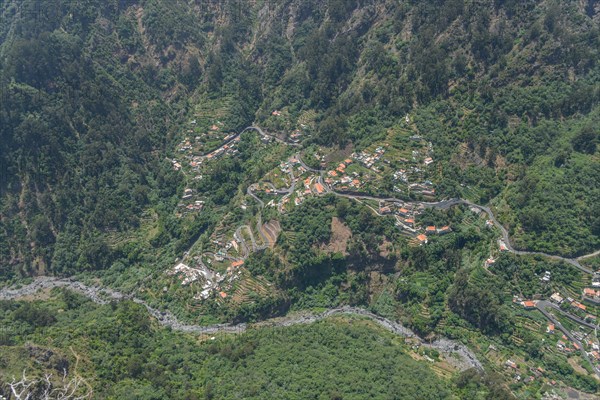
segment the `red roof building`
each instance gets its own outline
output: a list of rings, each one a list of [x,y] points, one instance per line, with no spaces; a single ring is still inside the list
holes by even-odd
[[[521,304],[527,309],[535,308],[536,307],[536,303],[533,301],[525,301]]]

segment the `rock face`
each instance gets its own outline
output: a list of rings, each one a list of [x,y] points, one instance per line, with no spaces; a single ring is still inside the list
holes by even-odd
[[[25,345],[25,349],[29,352],[29,357],[33,359],[38,363],[42,364],[44,367],[53,369],[57,371],[61,374],[65,374],[65,375],[69,373],[69,361],[64,357],[56,353],[52,350],[40,347],[32,344]]]

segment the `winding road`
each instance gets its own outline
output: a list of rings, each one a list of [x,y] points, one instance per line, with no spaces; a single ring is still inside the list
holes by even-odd
[[[15,300],[33,295],[41,290],[63,287],[80,293],[99,304],[105,304],[112,301],[130,300],[144,306],[150,314],[162,325],[178,331],[201,334],[232,333],[242,333],[249,327],[247,323],[235,324],[220,324],[204,326],[183,323],[168,310],[162,311],[151,306],[143,300],[108,288],[89,286],[69,278],[58,278],[42,276],[37,278],[30,284],[17,288],[0,288],[0,300]],[[461,358],[463,369],[471,368],[484,369],[472,351],[462,344],[443,338],[431,343],[427,343],[412,331],[399,323],[379,316],[365,309],[345,306],[330,309],[318,314],[303,314],[265,320],[252,325],[256,327],[275,326],[286,326],[313,323],[334,315],[347,314],[359,315],[368,318],[389,331],[397,335],[417,340],[424,346],[432,347],[446,354],[455,353]],[[306,170],[320,174],[319,179],[329,193],[339,196],[359,200],[371,200],[392,202],[444,209],[461,204],[471,206],[483,211],[500,231],[508,251],[520,255],[538,255],[570,264],[588,274],[593,274],[592,270],[580,264],[579,260],[600,255],[600,250],[577,258],[567,258],[540,252],[517,250],[512,246],[508,231],[496,218],[489,207],[476,204],[464,199],[452,199],[435,202],[407,202],[398,198],[336,192],[323,182],[323,170],[311,168],[302,161],[300,152],[294,156]],[[247,189],[247,194],[257,202],[260,208],[257,219],[257,229],[265,245],[259,247],[255,240],[250,227],[246,225],[240,226],[235,233],[236,238],[241,240],[245,253],[249,252],[241,231],[245,229],[249,230],[254,251],[264,248],[268,242],[261,230],[264,202],[254,193],[255,185],[250,185]],[[574,342],[582,347],[580,342],[549,313],[546,308],[558,309],[554,304],[541,300],[538,304],[538,309]],[[299,146],[299,144],[287,142],[274,135],[265,133],[259,126],[249,126],[225,143],[221,147],[230,143],[246,131],[253,130],[264,136],[269,136],[282,143],[292,146]],[[290,172],[292,186],[281,193],[288,197],[295,189],[295,176]],[[567,314],[569,318],[581,324],[595,329],[599,327]],[[582,350],[582,355],[589,361],[587,354]]]
[[[238,333],[243,333],[250,327],[284,327],[301,324],[308,324],[320,321],[335,315],[358,315],[368,318],[393,334],[418,341],[423,346],[433,348],[438,350],[446,355],[456,355],[461,359],[454,365],[462,370],[473,368],[483,370],[482,365],[472,351],[462,344],[445,338],[441,338],[430,343],[422,339],[411,330],[398,322],[387,319],[361,308],[347,306],[332,308],[318,314],[306,313],[265,320],[251,325],[245,323],[235,324],[219,324],[203,326],[183,323],[169,311],[161,311],[151,306],[143,300],[119,292],[112,289],[86,285],[70,278],[58,278],[43,276],[36,278],[32,283],[18,288],[6,288],[0,289],[0,300],[16,300],[34,295],[41,290],[47,290],[60,287],[75,291],[89,298],[94,302],[100,304],[106,304],[112,301],[130,300],[145,307],[149,313],[162,325],[177,331],[199,334]],[[447,358],[450,363],[455,358],[451,356]]]
[[[431,208],[446,209],[458,205],[465,205],[476,208],[484,212],[497,228],[500,230],[502,239],[509,252],[519,255],[537,255],[558,261],[562,261],[575,267],[581,271],[588,274],[594,274],[593,270],[581,264],[580,260],[600,255],[600,250],[575,258],[569,258],[537,251],[517,250],[513,245],[508,231],[497,219],[490,207],[474,203],[468,200],[457,198],[444,200],[436,202],[424,202],[416,201],[410,202],[393,197],[377,196],[365,194],[345,193],[334,190],[325,183],[323,177],[324,169],[316,169],[308,166],[302,159],[302,153],[298,152],[292,157],[297,159],[299,164],[308,171],[319,173],[318,181],[323,185],[327,193],[331,193],[337,196],[358,200],[370,200],[421,206]],[[248,130],[255,130],[262,135],[273,137],[282,143],[296,146],[297,144],[287,142],[277,138],[275,135],[267,134],[259,126],[249,126],[243,130],[240,134]],[[295,189],[295,179],[292,171],[290,173],[292,185],[289,189],[277,191],[278,194],[284,194],[284,198],[292,194]],[[264,202],[253,193],[254,185],[250,185],[247,190],[247,194],[257,201],[261,210],[264,206]],[[281,201],[278,206],[281,210]],[[259,228],[258,230],[262,237],[262,233]],[[261,216],[259,211],[259,221]]]
[[[489,218],[500,231],[502,236],[502,239],[509,251],[518,255],[538,255],[551,259],[565,262],[588,274],[594,274],[593,270],[582,265],[579,261],[600,255],[600,250],[574,258],[569,258],[542,252],[522,250],[515,249],[513,245],[508,231],[497,219],[491,209],[487,206],[480,205],[464,199],[457,198],[444,200],[437,202],[408,202],[404,200],[392,197],[376,196],[365,194],[351,194],[336,191],[325,184],[322,178],[322,174],[327,170],[311,168],[302,161],[301,152],[296,155],[300,164],[307,170],[321,174],[320,179],[320,183],[324,185],[328,192],[332,193],[338,196],[356,199],[382,201],[397,203],[419,205],[432,208],[445,209],[462,204],[477,208],[487,214]]]
[[[244,129],[238,135],[238,136],[243,133],[250,130],[254,130],[260,134],[264,136],[266,136],[270,137],[279,142],[283,144],[295,147],[297,147],[301,145],[298,143],[289,142],[279,138],[276,135],[264,132],[260,127],[256,126],[249,126]]]
[[[470,206],[479,209],[488,215],[488,217],[501,232],[502,239],[506,246],[508,251],[518,255],[537,255],[558,261],[563,261],[577,268],[583,272],[589,274],[594,274],[593,270],[582,265],[579,261],[580,260],[598,255],[600,251],[581,256],[577,258],[570,258],[534,251],[530,251],[518,250],[513,247],[509,234],[506,228],[498,221],[489,207],[480,205],[463,199],[452,199],[435,202],[407,202],[403,200],[395,198],[371,196],[372,195],[361,195],[341,193],[331,189],[328,191],[338,196],[356,199],[395,202],[404,204],[419,205],[430,208],[446,209],[461,204]]]

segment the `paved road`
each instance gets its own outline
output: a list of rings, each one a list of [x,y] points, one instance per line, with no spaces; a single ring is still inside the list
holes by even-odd
[[[80,293],[97,303],[104,304],[113,301],[130,300],[145,307],[152,316],[162,325],[178,331],[202,334],[233,333],[243,333],[248,327],[247,323],[235,324],[219,324],[204,326],[182,323],[169,310],[161,311],[151,306],[143,300],[127,295],[111,289],[94,286],[88,286],[80,282],[67,278],[63,279],[43,276],[35,279],[31,284],[16,288],[4,288],[0,290],[0,300],[14,300],[35,294],[38,290],[62,287],[67,288]],[[283,327],[301,324],[308,324],[323,320],[334,315],[352,314],[362,316],[370,319],[387,330],[397,335],[417,340],[424,346],[434,348],[448,355],[454,354],[459,356],[461,360],[458,366],[463,370],[471,368],[483,369],[482,365],[472,351],[462,344],[449,339],[441,338],[431,343],[427,342],[420,338],[412,331],[398,322],[381,317],[367,310],[355,307],[344,306],[330,309],[318,314],[307,313],[270,319],[254,324],[255,327],[264,327],[268,326]],[[447,359],[452,362],[453,357],[451,356]]]
[[[477,208],[486,213],[488,217],[501,232],[502,239],[509,251],[518,255],[538,255],[555,260],[565,262],[588,274],[594,274],[593,270],[582,265],[580,260],[600,255],[600,250],[575,258],[569,258],[542,252],[519,250],[513,247],[508,231],[497,219],[491,209],[487,206],[476,204],[464,199],[450,199],[437,202],[408,202],[404,200],[392,197],[388,197],[357,194],[350,194],[338,192],[334,190],[324,183],[322,174],[326,170],[311,168],[303,162],[301,151],[294,155],[302,166],[309,171],[315,172],[320,174],[319,181],[325,188],[327,193],[333,193],[338,196],[356,199],[361,199],[392,202],[406,204],[413,204],[442,209],[447,209],[456,205],[463,204]],[[230,143],[237,137],[243,133],[250,130],[254,130],[262,135],[271,137],[280,142],[292,146],[298,146],[298,144],[285,141],[272,134],[267,133],[257,126],[248,126],[229,141],[220,147]],[[264,203],[256,196],[252,192],[252,185],[247,189],[247,193],[257,201],[262,209]],[[277,191],[278,194],[289,195],[294,189],[295,182],[292,177],[292,188],[288,189],[290,191]],[[259,231],[264,240],[262,233],[259,228]]]
[[[319,169],[315,169],[311,167],[304,163],[301,156],[302,156],[301,152],[298,152],[296,156],[301,166],[303,167],[307,170],[313,172],[322,173],[326,171],[326,170]]]
[[[578,257],[577,260],[581,260],[593,257],[600,255],[600,250],[599,250],[592,253]]]
[[[259,197],[255,195],[254,190],[254,184],[247,187],[247,194],[253,198],[257,202],[259,206],[259,210],[257,216],[256,229],[264,244],[259,249],[264,249],[268,247],[269,242],[271,241],[267,238],[262,230],[262,210],[264,207],[264,203]],[[245,258],[248,256],[244,257]]]
[[[508,250],[518,255],[538,255],[559,261],[563,261],[574,266],[584,272],[592,275],[594,271],[580,264],[578,260],[584,258],[593,256],[599,252],[592,253],[578,258],[568,258],[541,252],[518,250],[513,247],[509,234],[506,228],[498,221],[489,207],[476,204],[466,200],[458,199],[456,200],[465,204],[475,207],[483,211],[488,215],[489,219],[493,221],[494,225],[499,228],[502,234],[502,238]]]
[[[356,199],[364,199],[378,201],[383,201],[397,203],[419,205],[426,207],[445,209],[461,204],[474,207],[486,213],[488,217],[501,232],[502,239],[509,251],[518,255],[538,255],[555,260],[565,262],[577,268],[583,272],[589,274],[594,274],[593,270],[582,265],[579,261],[580,260],[600,254],[600,251],[574,258],[568,258],[556,255],[548,254],[543,252],[519,250],[515,249],[512,244],[507,230],[497,219],[489,207],[476,204],[464,199],[452,199],[435,202],[418,202],[420,201],[408,202],[398,198],[342,193],[328,188],[328,191],[338,196]]]
[[[563,326],[553,315],[546,310],[546,308],[550,308],[557,309],[569,318],[573,319],[576,318],[568,313],[563,312],[562,310],[552,303],[545,301],[539,301],[536,305],[537,309],[561,331],[562,331],[567,338],[578,345],[580,350],[579,351],[582,357],[587,361],[594,371],[597,377],[600,378],[600,370],[595,367],[584,348],[582,343],[576,338],[572,335],[570,331]]]
[[[290,165],[288,173],[290,177],[290,181],[291,183],[289,188],[287,189],[281,190],[277,193],[280,194],[283,192],[284,195],[278,203],[278,210],[279,212],[283,212],[283,207],[285,199],[289,198],[294,192],[295,191],[296,181],[295,177],[293,173],[293,166],[290,162]],[[295,157],[296,156],[292,156],[291,158]]]
[[[277,137],[276,135],[265,132],[259,127],[257,126],[249,126],[240,132],[240,134],[250,130],[254,130],[261,134],[261,135],[270,137],[283,144],[296,147],[301,145],[299,143],[295,143],[286,141]]]
[[[579,324],[587,327],[591,329],[600,329],[600,326],[595,324],[590,323],[562,309],[556,304],[546,300],[541,300],[537,302],[537,307],[550,308],[554,309],[573,321]]]
[[[249,256],[250,252],[246,243],[246,242],[241,233],[242,226],[241,226],[235,231],[233,236],[236,241],[240,242],[241,250],[239,253],[240,257],[243,259],[247,258]]]
[[[250,185],[247,189],[247,194],[253,198],[259,204],[260,208],[263,208],[264,206],[264,202],[258,197],[254,194],[253,187],[255,185]]]
[[[201,157],[206,157],[206,156],[215,152],[227,145],[231,145],[239,136],[245,132],[253,130],[264,136],[270,137],[279,142],[287,145],[296,147],[301,145],[298,143],[288,142],[277,137],[276,135],[265,132],[260,127],[256,126],[248,126],[238,133],[230,137],[227,141],[223,142],[217,147],[210,151],[206,153]]]

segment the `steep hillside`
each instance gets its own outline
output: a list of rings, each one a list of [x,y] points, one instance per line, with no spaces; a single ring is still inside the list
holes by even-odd
[[[61,275],[77,289],[79,284],[117,289],[140,302],[94,306],[66,291],[56,298],[49,292],[26,291],[21,301],[0,302],[0,318],[19,335],[0,335],[0,379],[14,363],[41,373],[74,361],[75,378],[82,378],[102,397],[122,397],[134,392],[139,398],[258,397],[267,390],[275,398],[318,396],[288,376],[318,384],[319,392],[332,398],[395,397],[385,385],[404,386],[405,379],[386,378],[392,365],[407,364],[431,379],[421,389],[432,397],[542,398],[557,390],[599,392],[600,361],[598,331],[597,252],[600,248],[600,3],[596,0],[558,1],[370,0],[114,0],[7,0],[0,2],[0,292],[10,294],[9,284],[29,283],[35,275]],[[255,322],[294,311],[331,309],[344,305],[357,306],[409,327],[428,342],[446,336],[468,345],[489,374],[446,370],[435,354],[416,351],[368,328],[336,320],[312,326],[250,332],[237,341],[226,338],[207,343],[154,326],[146,313],[200,325]],[[331,372],[351,358],[357,362],[330,377],[311,371],[306,361],[320,359]],[[385,353],[381,366],[363,364]],[[432,370],[409,358],[430,359]],[[272,354],[284,355],[274,368]],[[54,351],[41,365],[37,357]],[[395,375],[410,374],[404,366]]]
[[[594,2],[444,2],[306,1],[256,2],[246,5],[234,0],[171,4],[154,0],[111,3],[58,1],[3,2],[0,28],[2,85],[1,170],[1,263],[6,273],[17,270],[27,273],[105,268],[116,256],[106,249],[103,237],[107,231],[136,229],[143,208],[172,207],[168,200],[176,191],[178,178],[168,173],[162,159],[187,108],[227,102],[224,114],[225,129],[238,129],[254,121],[274,129],[279,127],[270,114],[273,109],[283,109],[293,123],[310,111],[316,116],[316,142],[365,146],[406,113],[412,113],[418,130],[435,144],[449,177],[441,191],[450,196],[460,194],[461,184],[476,187],[480,202],[500,196],[496,203],[520,246],[573,255],[599,246],[599,235],[597,142],[598,110],[598,4]]]

